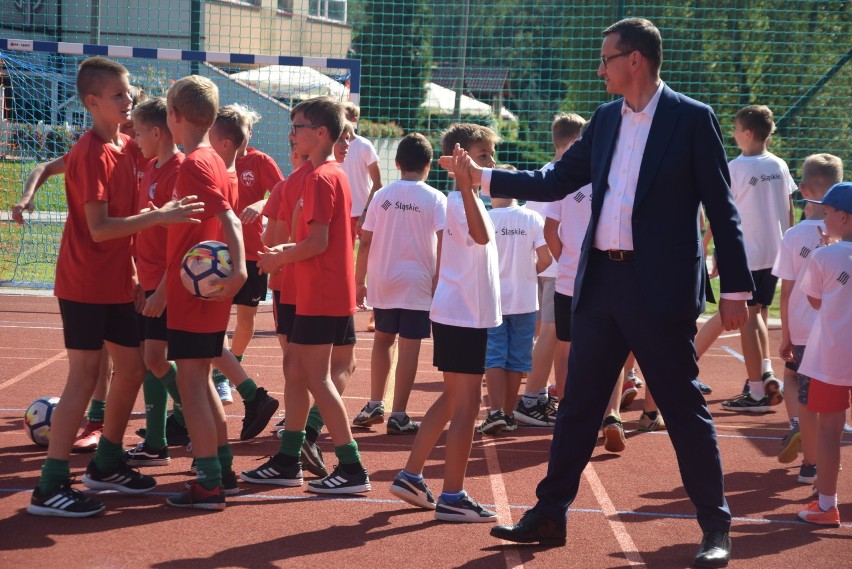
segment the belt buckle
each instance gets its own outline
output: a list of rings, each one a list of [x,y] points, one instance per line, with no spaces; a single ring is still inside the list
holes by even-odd
[[[625,250],[607,250],[608,258],[612,261],[616,261],[621,262],[625,261]]]

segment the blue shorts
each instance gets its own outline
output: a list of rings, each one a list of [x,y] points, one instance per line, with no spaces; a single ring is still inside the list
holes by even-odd
[[[488,342],[486,354],[486,369],[493,368],[500,368],[508,371],[527,372],[531,371],[533,342],[536,324],[536,312],[522,314],[504,315],[502,324],[494,328],[488,329]]]

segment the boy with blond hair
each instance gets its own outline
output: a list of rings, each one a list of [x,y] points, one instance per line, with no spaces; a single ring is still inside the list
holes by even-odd
[[[363,226],[355,276],[356,286],[356,302],[362,307],[367,299],[375,312],[376,328],[371,360],[371,377],[370,400],[352,422],[355,426],[364,427],[384,422],[384,394],[390,372],[393,346],[399,336],[398,360],[395,372],[392,413],[387,423],[387,433],[397,435],[416,434],[420,424],[407,416],[406,407],[415,379],[422,339],[430,337],[429,313],[436,275],[437,253],[441,245],[441,234],[445,224],[446,198],[438,191],[425,183],[433,156],[431,144],[422,134],[412,133],[403,138],[397,149],[396,164],[402,178],[381,189],[370,203]]]
[[[790,424],[790,432],[783,438],[777,459],[783,464],[795,461],[801,449],[803,453],[803,461],[798,473],[798,482],[810,485],[816,478],[817,416],[807,408],[810,378],[798,372],[805,351],[807,340],[817,315],[799,285],[813,252],[822,245],[820,233],[825,229],[825,208],[808,202],[809,216],[785,233],[772,273],[781,279],[781,298],[780,302],[782,337],[779,353],[785,364],[784,380],[787,392],[794,395],[784,398]],[[800,189],[804,198],[808,200],[820,201],[829,188],[842,180],[843,172],[842,162],[838,157],[828,154],[816,154],[807,157],[803,162]]]
[[[167,95],[168,125],[176,144],[182,145],[186,154],[175,184],[175,196],[200,195],[206,208],[199,218],[202,222],[195,226],[169,228],[167,254],[168,358],[176,363],[185,416],[196,464],[196,478],[184,493],[167,498],[167,504],[177,507],[210,510],[224,510],[226,494],[238,491],[232,468],[233,455],[228,444],[226,419],[221,402],[210,379],[211,362],[222,355],[224,338],[230,314],[231,299],[247,279],[240,222],[233,211],[238,198],[223,160],[211,146],[208,132],[216,119],[218,107],[218,88],[208,79],[194,74],[180,79],[171,86]],[[232,275],[218,281],[219,289],[210,294],[212,301],[194,297],[182,284],[180,274],[183,255],[197,243],[206,240],[224,241],[231,253]]]
[[[300,487],[303,481],[300,463],[301,450],[306,440],[306,431],[311,395],[322,415],[334,444],[339,465],[330,475],[308,484],[308,492],[338,494],[363,493],[371,489],[368,473],[362,464],[358,446],[352,437],[342,400],[330,377],[333,346],[349,346],[355,343],[354,321],[355,301],[353,246],[349,223],[350,202],[348,181],[341,167],[333,157],[334,146],[344,128],[345,121],[341,105],[330,98],[322,97],[303,101],[291,111],[291,145],[301,154],[309,156],[314,169],[306,178],[303,188],[301,210],[295,223],[295,242],[277,246],[261,256],[257,267],[265,273],[274,273],[288,263],[294,264],[296,302],[286,361],[285,422],[279,452],[257,469],[240,473],[244,481]]]
[[[139,347],[134,301],[136,292],[132,256],[132,235],[156,224],[182,222],[201,209],[192,196],[169,203],[157,210],[136,214],[135,142],[119,132],[120,125],[129,121],[132,102],[126,67],[99,56],[82,61],[77,74],[77,95],[92,117],[92,127],[74,146],[67,157],[66,192],[68,213],[56,266],[55,293],[59,301],[69,365],[68,379],[53,417],[50,442],[38,486],[33,492],[27,511],[38,516],[87,517],[101,513],[105,505],[71,488],[68,458],[77,430],[96,383],[102,347],[106,347],[114,364],[114,379],[108,394],[103,433],[82,481],[87,487],[99,490],[108,489],[133,494],[147,493],[157,485],[154,479],[130,468],[124,463],[122,440],[145,370]]]
[[[456,179],[456,189],[447,198],[446,222],[439,259],[438,278],[430,313],[434,343],[433,364],[443,373],[444,390],[425,415],[404,468],[394,479],[389,492],[410,504],[435,511],[435,519],[454,522],[494,522],[498,514],[485,508],[470,497],[464,489],[464,479],[471,449],[475,423],[481,404],[481,384],[484,373],[489,329],[501,324],[499,270],[493,225],[466,171],[459,167]],[[444,132],[441,140],[443,155],[451,153],[459,164],[471,159],[481,166],[493,166],[498,135],[489,128],[474,124],[455,123]],[[424,465],[449,421],[446,439],[443,490],[436,502],[423,476]]]
[[[731,191],[742,220],[743,241],[756,289],[748,303],[748,320],[740,330],[743,353],[748,379],[748,392],[721,403],[728,410],[763,413],[784,400],[781,385],[772,370],[767,323],[768,308],[773,302],[777,280],[771,271],[785,231],[793,225],[792,193],[796,188],[785,162],[768,150],[771,136],[776,130],[772,111],[764,105],[750,105],[739,110],[735,117],[734,138],[742,154],[730,162]]]
[[[816,459],[820,469],[816,482],[818,498],[810,503],[806,509],[798,513],[799,518],[809,523],[835,527],[840,525],[837,491],[837,484],[840,467],[840,449],[846,415],[852,395],[852,370],[849,365],[849,354],[852,349],[852,268],[852,182],[843,182],[833,185],[820,201],[810,200],[825,209],[823,241],[832,244],[815,250],[799,285],[809,302],[818,312],[814,325],[810,333],[800,367],[800,373],[811,378],[807,404],[808,410],[818,414],[817,426]]]

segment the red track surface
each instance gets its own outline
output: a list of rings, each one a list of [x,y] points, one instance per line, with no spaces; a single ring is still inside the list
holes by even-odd
[[[30,516],[24,512],[44,457],[43,449],[30,443],[20,426],[24,408],[37,397],[61,393],[67,369],[56,299],[0,294],[0,562],[1,566],[148,567],[175,569],[206,567],[431,567],[499,568],[506,567],[686,567],[694,554],[701,535],[680,482],[674,453],[665,433],[628,433],[628,448],[622,455],[609,454],[599,445],[570,512],[568,546],[554,549],[508,546],[488,536],[488,524],[453,525],[434,521],[430,512],[413,509],[387,492],[391,480],[405,462],[412,438],[387,436],[383,429],[354,431],[374,487],[364,498],[319,498],[300,490],[245,484],[221,514],[170,509],[163,504],[167,494],[182,491],[191,459],[183,449],[172,448],[172,465],[148,469],[159,480],[157,490],[145,496],[101,495],[108,508],[104,516],[79,520]],[[701,362],[702,380],[715,388],[709,399],[717,423],[726,474],[726,489],[735,520],[732,532],[735,566],[744,568],[785,567],[848,567],[852,534],[852,475],[841,471],[839,493],[842,528],[829,530],[797,522],[794,515],[809,499],[810,487],[795,483],[798,464],[781,466],[774,455],[788,424],[783,406],[773,413],[753,416],[724,412],[718,403],[740,391],[744,375],[743,365],[723,347],[740,352],[738,337],[720,338]],[[503,522],[516,521],[534,501],[534,487],[546,469],[549,431],[522,427],[512,434],[475,439],[465,487],[476,500],[496,506]],[[244,364],[250,376],[280,399],[284,396],[279,353],[268,305],[259,314],[258,334],[247,351]],[[357,369],[343,399],[352,418],[368,399],[371,334],[363,332],[367,315],[358,314]],[[441,390],[441,376],[431,367],[431,342],[426,342],[421,355],[421,368],[408,412],[419,419]],[[276,452],[278,442],[266,431],[257,440],[233,443],[235,471],[257,467],[256,459]],[[440,492],[443,450],[440,444],[424,472],[433,489]],[[144,424],[141,395],[124,441],[128,447],[138,441],[133,431]],[[634,431],[643,391],[623,417],[627,431]],[[231,433],[238,433],[243,407],[239,403],[227,408]],[[91,455],[72,456],[72,471],[80,476]],[[852,465],[852,436],[845,435],[842,461]],[[334,461],[330,441],[325,434],[320,440],[328,461]],[[770,337],[773,347],[779,342],[777,330]]]

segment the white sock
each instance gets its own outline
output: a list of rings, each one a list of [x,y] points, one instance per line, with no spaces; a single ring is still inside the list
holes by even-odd
[[[771,361],[770,359],[763,359],[762,362],[762,373],[773,372],[772,368]]]
[[[383,406],[383,401],[372,401],[372,400],[368,402],[368,406],[369,404],[370,408],[374,408],[380,406],[384,407]]]
[[[524,392],[522,399],[523,405],[528,408],[535,406],[539,401],[539,394],[532,392]]]
[[[543,388],[539,391],[538,398],[539,402],[543,403],[547,403],[549,400],[549,395],[547,387],[544,388]]]
[[[820,509],[824,511],[828,511],[832,508],[837,507],[838,501],[836,494],[831,496],[825,495],[821,493],[819,495],[819,505]]]
[[[405,418],[407,412],[403,411],[401,412],[392,412],[391,414],[391,418],[396,418],[397,420],[401,420]]]
[[[633,380],[636,376],[635,369],[630,369],[627,373],[627,378],[631,380]]]
[[[765,397],[765,391],[764,386],[762,381],[753,381],[749,380],[750,397],[755,400],[759,400]]]

